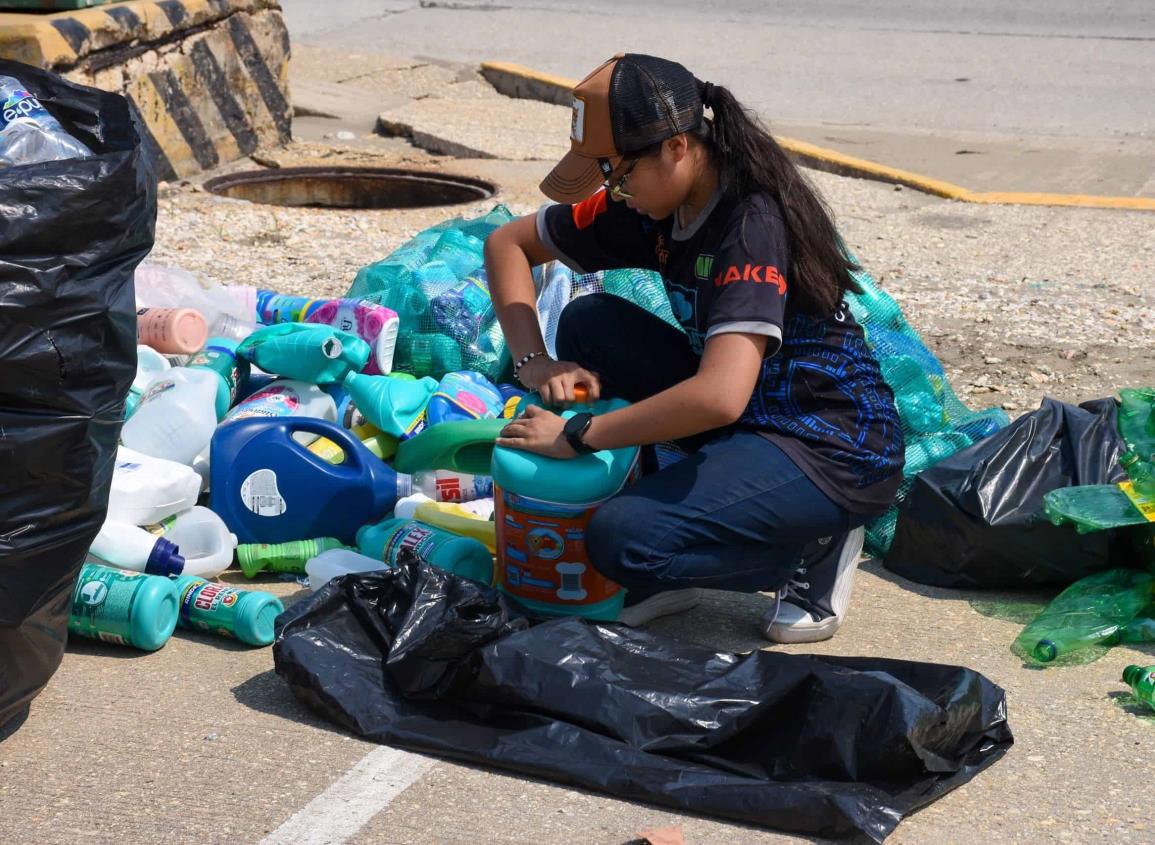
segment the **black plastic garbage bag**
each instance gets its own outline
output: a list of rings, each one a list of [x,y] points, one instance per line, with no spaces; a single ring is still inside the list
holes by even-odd
[[[484,764],[682,810],[812,835],[884,839],[906,815],[973,777],[1011,745],[1003,690],[969,669],[893,660],[807,656],[760,652],[745,656],[722,653],[625,627],[565,618],[530,627],[511,602],[497,591],[409,559],[399,570],[339,577],[280,616],[273,659],[294,693],[323,716],[364,737],[386,744]]]
[[[57,668],[63,654],[71,591],[86,550],[103,521],[126,394],[136,370],[133,270],[153,246],[157,188],[152,166],[144,154],[135,112],[124,97],[70,83],[52,74],[16,62],[0,61],[0,75],[14,76],[95,153],[94,157],[0,169],[0,411],[0,726],[16,721]]]
[[[1116,564],[1129,552],[1129,538],[1119,530],[1080,535],[1071,525],[1053,526],[1043,513],[1044,495],[1051,490],[1072,485],[1109,484],[1126,478],[1118,460],[1125,449],[1116,425],[1117,403],[1110,397],[1073,406],[1045,397],[1039,409],[1014,421],[1010,426],[943,461],[917,476],[899,511],[895,539],[883,565],[895,573],[919,583],[956,588],[984,588],[1067,584]]]

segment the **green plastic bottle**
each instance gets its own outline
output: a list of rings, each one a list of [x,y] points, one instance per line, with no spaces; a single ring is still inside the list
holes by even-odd
[[[1054,599],[1035,620],[1026,626],[1015,642],[1014,651],[1029,659],[1041,663],[1064,661],[1079,651],[1093,645],[1114,645],[1121,641],[1123,630],[1147,608],[1155,597],[1155,575],[1130,569],[1114,569],[1094,574],[1075,582]]]
[[[179,625],[184,628],[198,630],[236,639],[251,645],[264,646],[272,643],[274,636],[274,620],[285,610],[280,600],[268,592],[236,589],[223,584],[210,582],[196,576],[180,576],[175,581],[179,597]]]
[[[1142,667],[1137,665],[1129,665],[1123,670],[1122,681],[1130,686],[1136,699],[1145,703],[1155,710],[1155,666]]]
[[[107,642],[131,646],[147,651],[154,651],[166,644],[177,624],[178,610],[178,596],[175,584],[167,578],[85,563],[74,589],[68,628],[71,633]]]
[[[392,518],[379,523],[365,526],[357,532],[357,545],[362,554],[393,566],[397,565],[399,552],[404,548],[411,548],[423,559],[440,568],[463,577],[489,584],[493,577],[493,559],[488,549],[480,542],[471,538],[459,536],[424,523],[398,518]]]
[[[236,550],[238,562],[245,577],[252,579],[262,571],[304,574],[307,561],[325,551],[333,549],[346,549],[350,548],[335,538],[323,537],[275,544],[243,544],[238,546]]]
[[[220,379],[217,388],[216,411],[218,420],[223,419],[236,400],[239,389],[243,389],[249,373],[249,363],[237,357],[238,342],[227,338],[214,337],[208,340],[204,348],[190,359],[187,366],[191,368],[204,368],[216,373]]]

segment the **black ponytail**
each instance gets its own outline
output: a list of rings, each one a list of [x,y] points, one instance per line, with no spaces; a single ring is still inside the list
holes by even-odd
[[[701,82],[700,91],[703,103],[714,112],[712,120],[704,121],[695,136],[708,146],[723,180],[740,198],[762,191],[776,200],[784,216],[793,264],[787,273],[792,307],[809,315],[824,317],[834,312],[845,291],[862,292],[850,273],[859,268],[846,254],[829,210],[817,191],[765,128],[726,88]]]

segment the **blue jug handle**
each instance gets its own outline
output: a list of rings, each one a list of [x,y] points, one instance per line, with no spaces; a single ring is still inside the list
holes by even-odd
[[[363,453],[368,450],[351,432],[337,424],[324,419],[308,417],[291,417],[284,420],[282,424],[289,430],[290,435],[298,431],[313,433],[332,441],[341,447],[346,457],[342,464],[333,464],[311,451],[291,436],[289,440],[295,449],[320,468],[333,471],[351,470],[354,474],[359,473],[364,464]]]

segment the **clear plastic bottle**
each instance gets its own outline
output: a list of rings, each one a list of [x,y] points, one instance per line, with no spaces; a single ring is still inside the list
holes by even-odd
[[[0,76],[0,167],[13,166],[93,156],[92,152],[85,144],[68,134],[34,94],[28,91],[18,79],[8,76]]]
[[[356,551],[345,548],[337,548],[325,551],[307,561],[305,571],[309,578],[310,589],[315,592],[325,585],[330,580],[345,574],[385,570],[390,567],[381,561],[361,554]]]
[[[204,316],[211,337],[221,337],[236,341],[241,341],[257,328],[255,305],[256,292],[254,288],[243,286],[227,286],[203,283],[194,275],[180,268],[146,263],[138,266],[134,274],[136,303],[141,308],[193,308]]]

